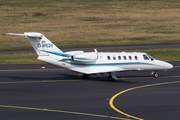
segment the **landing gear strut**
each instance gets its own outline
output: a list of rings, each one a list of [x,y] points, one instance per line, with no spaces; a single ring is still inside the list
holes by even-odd
[[[154,78],[158,78],[159,76],[158,72],[157,71],[153,71],[152,74]]]

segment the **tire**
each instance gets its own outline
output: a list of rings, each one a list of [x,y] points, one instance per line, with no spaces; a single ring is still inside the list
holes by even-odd
[[[88,79],[90,75],[88,74],[83,74],[83,78],[86,79]]]
[[[114,80],[110,74],[108,77],[108,81],[113,81]]]
[[[153,78],[158,78],[159,76],[160,75],[156,72],[154,72],[153,76],[155,77]]]

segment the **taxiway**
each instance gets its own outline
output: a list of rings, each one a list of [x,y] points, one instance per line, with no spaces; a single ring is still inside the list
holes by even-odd
[[[44,120],[55,120],[59,119],[74,120],[74,119],[81,120],[99,120],[110,119],[133,120],[137,119],[154,120],[179,120],[180,116],[180,79],[179,70],[180,72],[180,62],[171,62],[175,66],[172,70],[159,72],[160,76],[159,78],[153,78],[150,72],[121,72],[117,74],[119,80],[111,82],[107,80],[107,76],[92,76],[87,80],[84,79],[76,73],[59,68],[50,65],[46,65],[46,69],[40,69],[41,65],[5,65],[0,66],[0,119],[5,120]]]

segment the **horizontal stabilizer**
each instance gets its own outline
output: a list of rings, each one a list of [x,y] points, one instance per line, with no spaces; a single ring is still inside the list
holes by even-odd
[[[26,36],[28,37],[37,38],[42,38],[44,36],[42,34],[38,33],[30,33]],[[25,36],[25,34],[15,33],[7,33],[7,35],[14,35],[21,36]]]
[[[7,33],[7,35],[15,35],[22,36],[26,36],[24,34],[16,33]]]
[[[30,34],[28,35],[27,36],[27,37],[40,38],[42,38],[44,36],[40,34]]]

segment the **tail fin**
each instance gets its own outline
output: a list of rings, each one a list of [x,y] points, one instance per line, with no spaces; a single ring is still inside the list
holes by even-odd
[[[63,53],[59,48],[54,45],[51,41],[46,38],[43,34],[34,32],[25,32],[24,34],[12,33],[8,33],[8,35],[13,35],[26,36],[36,52],[39,56],[43,56],[50,55],[49,53]]]

